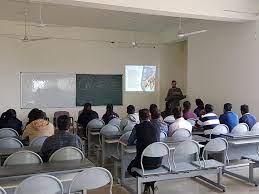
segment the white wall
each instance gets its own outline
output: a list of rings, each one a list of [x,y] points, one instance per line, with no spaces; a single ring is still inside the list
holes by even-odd
[[[9,108],[16,108],[18,115],[24,121],[29,110],[20,110],[20,72],[56,72],[102,74],[124,74],[124,64],[153,64],[163,68],[164,64],[168,66],[168,62],[164,63],[163,59],[163,52],[167,52],[168,46],[162,46],[162,52],[160,48],[155,49],[145,48],[131,49],[119,48],[106,44],[80,41],[62,40],[50,40],[27,43],[23,43],[19,40],[0,37],[0,89],[1,93],[0,98],[0,113]],[[47,28],[45,29],[31,29],[30,33],[34,35],[42,35],[59,37],[74,38],[97,40],[111,40],[132,41],[132,32],[106,30],[83,28]],[[125,115],[125,107],[129,104],[135,104],[138,109],[147,107],[152,103],[160,104],[159,93],[159,86],[155,93],[146,93],[124,92],[123,97],[124,107],[115,107],[115,111],[122,115]],[[22,27],[12,22],[0,21],[1,33],[10,33],[23,34]],[[155,33],[137,33],[137,38],[143,42],[150,42],[159,41],[159,36]],[[168,79],[168,75],[159,74],[159,76],[164,82],[160,86],[164,88],[164,84],[168,85],[166,79]],[[79,108],[66,109],[76,118]],[[61,109],[44,109],[51,118],[54,112]],[[101,115],[105,112],[105,107],[93,107]],[[179,63],[170,63],[171,66],[175,65],[179,66]],[[175,48],[172,52],[181,52]],[[182,82],[179,77],[180,84]]]
[[[227,23],[206,24],[206,27],[209,31],[205,33],[189,38],[188,43],[188,60],[187,83],[187,93],[193,101],[197,96],[205,100],[205,101],[214,105],[217,113],[222,113],[224,103],[229,102],[233,104],[235,111],[240,112],[239,109],[240,105],[245,103],[250,105],[251,112],[255,114],[259,119],[259,92],[258,88],[259,78],[258,74],[259,70],[258,61],[258,40],[255,39],[256,26],[255,22],[235,24]]]

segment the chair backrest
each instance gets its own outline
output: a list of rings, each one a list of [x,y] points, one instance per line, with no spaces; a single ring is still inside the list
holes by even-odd
[[[167,144],[166,144],[162,142],[155,142],[146,147],[142,153],[141,158],[141,168],[144,176],[145,172],[144,174],[143,157],[161,157],[168,156],[166,164],[167,167],[168,165],[169,171],[171,171],[170,156],[170,150]]]
[[[90,190],[99,188],[104,186],[108,184],[110,184],[109,193],[112,194],[113,178],[111,174],[107,169],[99,167],[92,167],[94,168],[89,168],[77,174],[73,179],[70,185],[69,190],[69,194],[86,190]]]
[[[195,126],[196,122],[197,119],[191,118],[187,119],[187,121],[193,126]]]
[[[129,121],[125,127],[124,126],[123,132],[125,132],[132,131],[134,127],[136,124],[137,123],[130,122]]]
[[[44,142],[48,137],[49,136],[42,136],[40,137],[34,138],[30,143],[30,147],[34,148],[38,150],[39,148],[40,150]]]
[[[119,157],[121,152],[120,151],[121,142],[127,143],[130,136],[131,135],[131,131],[128,131],[122,135],[119,139],[119,141],[117,145],[117,154]]]
[[[0,131],[0,138],[14,137],[18,137],[19,136],[17,132],[18,131],[13,130],[15,129],[9,128],[1,128]]]
[[[7,138],[0,139],[0,147],[1,149],[16,148],[22,148],[23,146],[22,142],[15,138],[9,138],[11,137]]]
[[[100,133],[103,134],[101,133],[112,132],[110,133],[115,132],[121,131],[120,130],[119,126],[110,124],[105,125],[101,130]]]
[[[171,116],[167,116],[164,120],[164,122],[170,125],[171,124],[175,122],[175,119],[173,115],[169,115]]]
[[[58,111],[54,113],[54,118],[58,119],[59,116],[61,116],[65,115],[69,117],[70,115],[71,114],[67,111]]]
[[[1,187],[0,188],[0,194],[7,194],[5,190]]]
[[[39,164],[43,163],[42,159],[41,158],[38,154],[31,151],[26,150],[24,151],[19,151],[15,153],[14,153],[7,158],[4,163],[3,166],[17,165],[24,164]]]
[[[110,120],[108,124],[113,125],[120,126],[121,120],[120,118],[114,118]]]
[[[249,131],[249,126],[245,123],[241,123],[239,124],[233,128],[231,132],[232,134],[236,134],[240,135],[244,134]]]
[[[14,192],[14,194],[63,194],[63,186],[61,182],[55,177],[50,175],[43,174],[39,175],[31,176],[20,183],[17,187]]]
[[[223,124],[220,124],[218,125],[211,130],[210,131],[210,132],[209,135],[210,133],[210,137],[211,139],[211,135],[218,135],[225,134],[229,133],[229,129],[227,125]]]
[[[189,130],[181,128],[182,129],[178,129],[175,131],[170,139],[174,142],[179,142],[189,140],[191,139],[191,132]]]
[[[225,151],[224,159],[224,163],[225,165],[227,160],[228,162],[228,157],[227,153],[228,149],[228,142],[223,138],[214,138],[216,139],[211,139],[205,146],[202,153],[202,158],[204,161],[204,168],[206,164],[205,163],[204,154],[207,152],[223,152]]]
[[[258,131],[259,133],[259,122],[258,122],[252,127],[251,131]]]
[[[167,136],[166,132],[162,131],[160,133],[160,140],[161,142],[165,142],[167,138]]]
[[[196,156],[196,160],[201,161],[199,160],[199,156],[200,150],[199,145],[196,141],[192,140],[187,140],[183,142],[182,142],[178,145],[176,147],[174,151],[173,152],[173,165],[175,169],[176,167],[176,158],[179,157],[183,157],[195,154]]]
[[[75,147],[69,146],[68,147],[64,147],[56,151],[50,156],[49,161],[50,162],[62,161],[71,160],[78,160],[83,159],[85,158],[83,152],[79,149]]]
[[[87,124],[87,128],[94,129],[100,129],[105,125],[103,121],[98,119],[94,119],[92,120]]]

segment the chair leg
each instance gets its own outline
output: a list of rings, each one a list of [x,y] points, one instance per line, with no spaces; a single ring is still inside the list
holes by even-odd
[[[222,172],[222,168],[219,168],[219,171],[217,175],[217,182],[220,186],[221,184]]]
[[[141,189],[142,185],[142,182],[140,177],[138,177],[136,178],[137,184],[137,194],[141,194],[142,188]]]
[[[118,162],[116,161],[114,161],[114,180],[118,181]]]

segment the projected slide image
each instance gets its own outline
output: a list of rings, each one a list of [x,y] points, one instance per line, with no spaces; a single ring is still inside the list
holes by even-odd
[[[143,66],[139,65],[140,66],[134,65],[126,65],[125,67],[126,91],[136,91],[153,92],[155,91],[156,75],[156,66],[147,65]]]

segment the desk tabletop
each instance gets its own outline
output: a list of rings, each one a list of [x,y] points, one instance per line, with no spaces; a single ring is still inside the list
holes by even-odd
[[[92,162],[87,159],[83,159],[85,160],[75,160],[58,162],[54,163],[50,163],[22,165],[16,165],[5,167],[1,167],[0,170],[0,186],[1,184],[1,180],[4,180],[8,178],[19,177],[25,177],[30,176],[35,174],[44,173],[51,174],[66,173],[77,172],[82,170],[86,168],[94,167],[95,166]]]
[[[22,148],[0,148],[0,156],[8,156],[16,152],[21,151],[27,150],[37,152],[37,150],[35,150],[36,148],[35,149],[29,146],[26,146]]]
[[[259,137],[259,133],[255,131],[249,131],[243,134],[234,134],[230,133],[226,134],[222,134],[221,136],[234,139],[238,139],[251,138]]]

